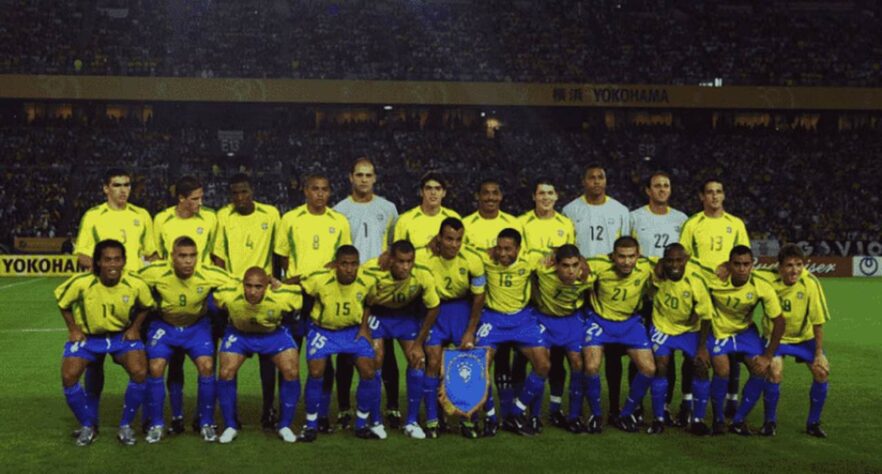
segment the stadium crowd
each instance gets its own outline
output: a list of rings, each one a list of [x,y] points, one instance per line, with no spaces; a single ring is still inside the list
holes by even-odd
[[[793,5],[756,2],[592,2],[568,0],[549,5],[495,0],[477,3],[419,2],[248,1],[184,2],[180,0],[81,3],[70,0],[47,2],[2,0],[0,12],[0,73],[331,79],[678,84],[694,85],[721,79],[724,85],[879,86],[882,51],[878,39],[879,7],[872,2],[851,2],[845,7],[803,12]]]
[[[785,241],[808,239],[873,240],[881,233],[878,215],[882,164],[870,157],[882,155],[882,137],[867,131],[831,133],[737,129],[701,133],[663,128],[632,127],[613,131],[593,129],[584,132],[501,130],[492,139],[482,130],[389,130],[374,126],[307,131],[279,128],[244,132],[242,150],[230,157],[220,150],[216,130],[186,128],[173,130],[125,123],[85,128],[65,123],[35,126],[5,126],[0,131],[3,163],[0,213],[5,221],[0,242],[10,245],[13,236],[62,236],[76,232],[76,218],[101,199],[101,175],[107,167],[124,164],[134,170],[133,202],[155,213],[172,204],[170,186],[179,176],[193,173],[204,181],[206,204],[216,209],[228,202],[227,178],[243,170],[254,178],[257,199],[277,206],[283,212],[303,203],[300,183],[311,173],[330,177],[334,203],[349,192],[348,172],[352,159],[367,155],[375,161],[379,175],[377,190],[404,211],[418,202],[417,183],[426,170],[440,170],[450,182],[445,204],[465,215],[475,210],[474,193],[480,180],[491,175],[501,180],[505,194],[504,209],[517,214],[532,208],[531,185],[542,174],[558,182],[559,206],[581,193],[581,168],[591,161],[605,164],[609,178],[608,193],[632,209],[644,204],[643,180],[655,169],[669,170],[673,179],[672,205],[690,215],[700,208],[696,192],[702,180],[719,175],[726,181],[727,209],[744,218],[753,238],[775,238]]]

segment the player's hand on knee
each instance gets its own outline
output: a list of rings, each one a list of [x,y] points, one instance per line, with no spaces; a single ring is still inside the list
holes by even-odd
[[[468,331],[462,336],[461,345],[461,349],[473,349],[475,346],[475,336],[473,332]]]
[[[818,354],[814,359],[812,366],[812,371],[815,373],[822,374],[825,376],[829,375],[830,370],[830,366],[827,357],[823,354]]]
[[[123,335],[123,340],[131,341],[140,340],[140,331],[134,328],[135,327],[131,327],[125,331]]]
[[[754,358],[754,369],[758,375],[766,375],[769,371],[771,363],[771,358],[765,355],[761,355]]]
[[[414,344],[410,350],[407,355],[410,365],[415,368],[420,367],[425,363],[425,354],[422,348],[418,344]]]
[[[702,348],[697,351],[694,361],[695,368],[699,370],[708,370],[710,367],[710,357],[708,352],[706,348]]]

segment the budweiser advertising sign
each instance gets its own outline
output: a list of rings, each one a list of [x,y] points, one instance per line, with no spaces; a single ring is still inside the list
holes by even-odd
[[[807,257],[806,268],[813,274],[819,277],[849,277],[853,276],[852,270],[853,260],[851,257]],[[778,264],[776,257],[760,257],[754,261],[756,269],[776,269]]]

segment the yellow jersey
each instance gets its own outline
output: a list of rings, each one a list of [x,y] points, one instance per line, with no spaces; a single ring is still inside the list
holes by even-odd
[[[454,210],[443,207],[441,207],[438,213],[432,216],[426,215],[419,205],[400,215],[400,216],[394,227],[393,236],[393,241],[404,240],[408,240],[418,249],[426,246],[435,236],[439,234],[440,226],[444,219],[451,217],[461,219],[460,215]]]
[[[479,254],[471,248],[464,246],[454,258],[449,260],[439,255],[435,255],[427,248],[419,250],[416,255],[416,262],[423,266],[428,268],[436,283],[436,288],[438,295],[442,301],[464,298],[472,294],[483,294],[485,290],[486,278],[483,263]]]
[[[88,210],[81,219],[75,248],[76,253],[92,257],[95,245],[102,240],[113,239],[122,243],[126,251],[126,260],[125,269],[132,272],[136,271],[143,266],[141,257],[149,257],[158,252],[154,240],[153,222],[148,212],[143,208],[127,203],[125,208],[120,210],[113,210],[106,202]]]
[[[464,244],[480,252],[486,251],[490,248],[495,246],[499,232],[506,228],[512,228],[523,234],[523,226],[517,218],[505,212],[499,211],[498,215],[492,219],[485,219],[477,212],[471,214],[464,218],[463,222],[465,227]]]
[[[139,276],[124,271],[118,283],[110,288],[102,284],[99,277],[90,272],[77,274],[69,278],[55,289],[54,294],[60,309],[72,312],[77,326],[87,335],[97,335],[125,330],[132,323],[132,318],[137,311],[155,307],[148,285]]]
[[[171,263],[167,261],[158,261],[140,270],[138,274],[148,285],[153,292],[159,307],[162,319],[169,324],[176,326],[188,326],[198,321],[207,311],[206,301],[210,293],[218,288],[236,284],[236,279],[226,271],[214,266],[205,264],[197,267],[193,275],[186,279],[182,279],[177,276]]]
[[[370,278],[363,278],[360,274],[352,284],[343,285],[337,279],[335,270],[327,269],[314,272],[302,279],[300,283],[305,293],[313,297],[315,302],[310,315],[313,322],[322,328],[334,330],[361,325],[367,297],[373,286],[374,280]]]
[[[302,292],[299,286],[285,285],[278,289],[267,288],[265,295],[259,303],[252,305],[245,299],[243,283],[239,283],[234,286],[229,286],[219,289],[215,293],[215,301],[218,307],[228,312],[230,321],[237,330],[248,333],[268,333],[274,331],[281,325],[283,313],[294,311],[301,308],[303,303]]]
[[[329,263],[333,261],[337,250],[342,245],[351,244],[350,226],[346,217],[342,214],[330,208],[320,215],[312,215],[305,204],[286,213],[281,219],[278,233],[275,240],[275,253],[288,259],[287,277],[298,275],[306,275],[322,269]]]
[[[794,285],[786,285],[776,271],[761,270],[756,272],[768,279],[779,298],[785,323],[785,330],[780,343],[795,344],[814,339],[813,325],[822,325],[829,321],[830,317],[825,295],[819,279],[804,268],[802,273]],[[763,321],[764,334],[767,338],[771,336],[772,328],[772,320],[764,316]]]
[[[225,261],[225,269],[240,279],[248,269],[256,266],[264,269],[268,274],[272,272],[272,257],[274,246],[274,241],[280,219],[278,210],[270,205],[254,202],[255,210],[247,216],[239,214],[231,203],[217,211],[217,236],[213,254]]]
[[[493,260],[488,254],[482,255],[487,281],[485,307],[496,312],[507,314],[513,314],[521,311],[527,306],[531,298],[532,275],[545,259],[541,251],[527,250],[522,248],[516,261],[509,266],[505,266]]]
[[[536,250],[548,255],[553,249],[563,245],[575,243],[575,230],[573,222],[562,214],[555,212],[551,218],[543,219],[538,217],[533,209],[518,217],[523,229],[522,235],[523,239],[521,247],[527,250]]]
[[[705,320],[712,321],[713,309],[708,288],[700,269],[688,264],[681,280],[658,279],[653,275],[652,282],[657,291],[653,297],[652,323],[660,333],[671,335],[678,335],[688,332],[699,332],[701,327],[701,321]]]
[[[707,269],[704,269],[704,275],[708,285],[714,308],[714,314],[711,320],[715,339],[723,339],[739,333],[749,328],[753,321],[754,310],[758,304],[762,303],[765,316],[770,319],[782,315],[780,303],[776,294],[770,283],[753,272],[744,285],[737,287],[731,284],[731,275],[724,282]]]
[[[587,259],[591,272],[595,279],[594,286],[594,291],[590,293],[590,298],[594,312],[604,319],[615,321],[626,321],[641,309],[644,294],[649,288],[655,262],[649,259],[640,257],[631,273],[623,278],[616,273],[613,261],[609,256],[599,256]]]
[[[199,211],[190,218],[184,219],[177,216],[175,207],[170,207],[158,213],[154,220],[154,230],[157,249],[161,258],[170,258],[175,240],[182,236],[187,236],[193,239],[197,245],[197,250],[199,254],[199,262],[210,263],[210,256],[215,244],[215,240],[217,225],[217,219],[216,214],[213,210],[202,206]]]
[[[403,280],[396,280],[388,270],[382,270],[379,266],[378,259],[372,259],[363,266],[364,275],[374,280],[373,287],[368,295],[369,305],[392,309],[401,309],[409,306],[419,298],[427,310],[439,306],[440,300],[436,288],[435,281],[430,270],[421,264],[414,264],[410,276]]]
[[[562,317],[572,315],[584,306],[587,291],[592,288],[593,280],[592,276],[585,280],[577,280],[570,284],[566,284],[558,277],[555,266],[541,265],[536,269],[537,291],[533,296],[534,305],[538,311],[544,315]]]
[[[722,216],[715,218],[709,217],[702,211],[691,216],[683,225],[680,237],[680,242],[692,256],[700,261],[703,266],[714,268],[720,264],[729,260],[729,254],[733,247],[737,245],[750,246],[749,236],[742,220],[730,214],[724,212]]]

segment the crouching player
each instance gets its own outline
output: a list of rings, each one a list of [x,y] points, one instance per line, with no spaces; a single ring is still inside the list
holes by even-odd
[[[300,283],[305,293],[316,299],[311,311],[306,340],[309,375],[305,391],[306,425],[300,438],[304,442],[316,441],[319,425],[319,414],[325,369],[330,356],[337,354],[351,355],[355,360],[360,379],[356,394],[357,407],[355,427],[357,437],[367,439],[385,437],[385,431],[374,432],[368,425],[370,412],[376,403],[380,390],[380,381],[375,377],[374,362],[375,354],[368,324],[369,312],[366,305],[366,299],[374,280],[359,275],[359,252],[353,245],[343,245],[336,250],[333,268],[314,272],[301,279]]]
[[[665,410],[665,401],[668,388],[668,371],[673,352],[678,350],[693,360],[698,353],[703,352],[702,359],[706,365],[709,361],[705,343],[713,310],[707,286],[698,268],[687,265],[689,257],[681,243],[674,243],[666,246],[652,282],[657,290],[653,298],[652,324],[650,328],[650,336],[656,369],[650,390],[653,410],[653,421],[647,432],[651,434],[658,434],[664,432]],[[707,365],[696,366],[692,386],[692,393],[707,405],[710,383],[707,377]]]
[[[809,415],[806,424],[806,433],[824,439],[827,435],[820,425],[821,413],[826,399],[829,370],[829,363],[822,348],[824,324],[830,319],[824,292],[818,279],[805,268],[805,255],[796,244],[786,244],[779,251],[777,272],[761,271],[757,274],[768,274],[781,303],[785,324],[783,336],[771,364],[770,373],[764,388],[765,422],[759,434],[770,436],[776,433],[776,418],[779,388],[783,375],[783,357],[789,355],[806,364],[813,376],[813,382],[809,391],[810,399]],[[764,331],[767,337],[774,333],[773,323],[766,318],[764,322]]]
[[[581,313],[586,297],[586,292],[592,284],[582,276],[582,261],[579,248],[572,244],[565,244],[554,251],[554,266],[540,266],[537,270],[537,290],[533,297],[540,329],[547,349],[557,347],[565,350],[571,370],[569,398],[570,403],[566,426],[567,430],[575,434],[585,433],[586,429],[581,417],[586,380],[582,355],[582,344],[585,328]]]
[[[164,431],[163,410],[165,399],[164,373],[169,361],[176,350],[185,351],[193,361],[199,374],[197,396],[198,416],[201,435],[206,442],[214,442],[217,438],[214,423],[216,384],[214,373],[214,345],[206,300],[213,290],[236,283],[233,277],[225,271],[208,264],[196,265],[200,259],[195,241],[187,236],[181,236],[174,241],[171,251],[171,261],[160,261],[142,269],[139,273],[157,297],[161,318],[151,323],[147,336],[147,351],[149,366],[147,409],[151,425],[145,440],[150,444],[161,441]]]
[[[222,288],[215,292],[215,300],[218,308],[228,312],[230,323],[222,340],[219,355],[218,399],[226,426],[218,441],[222,443],[230,443],[237,437],[239,428],[236,411],[237,395],[236,376],[245,359],[255,353],[269,356],[283,376],[279,392],[280,404],[280,416],[276,431],[283,441],[293,444],[297,439],[290,427],[300,394],[298,347],[286,327],[282,326],[283,313],[293,311],[302,307],[302,295],[299,287],[284,286],[277,289],[268,289],[269,277],[261,267],[252,267],[246,271],[241,285]]]
[[[124,367],[130,378],[124,397],[124,405],[117,437],[125,445],[136,444],[135,432],[130,425],[145,397],[147,364],[144,346],[140,337],[140,329],[149,309],[154,305],[150,290],[141,278],[123,270],[126,262],[125,246],[114,240],[103,240],[94,247],[92,272],[74,275],[55,290],[55,297],[69,332],[69,339],[65,346],[62,365],[62,380],[64,393],[68,404],[81,426],[75,443],[79,446],[90,445],[97,436],[97,407],[91,406],[79,380],[89,363],[106,354],[110,354]]]

